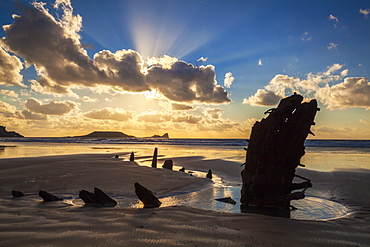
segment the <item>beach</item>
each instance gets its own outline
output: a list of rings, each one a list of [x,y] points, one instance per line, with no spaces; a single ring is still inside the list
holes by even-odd
[[[333,201],[345,206],[347,210],[345,216],[329,220],[300,220],[249,213],[230,213],[181,205],[179,201],[167,199],[187,192],[206,191],[213,187],[216,181],[201,176],[192,176],[188,173],[157,168],[146,167],[141,164],[150,162],[151,155],[138,154],[134,162],[128,161],[131,149],[126,152],[114,152],[106,153],[77,154],[0,159],[0,246],[7,246],[370,246],[370,172],[365,169],[338,170],[327,172],[301,169],[297,171],[300,175],[311,178],[314,186],[307,191],[305,195]],[[240,184],[240,163],[224,159],[214,159],[197,156],[176,156],[163,155],[159,157],[158,167],[162,166],[164,159],[171,158],[175,165],[206,172],[209,168],[227,186]],[[77,195],[80,190],[93,191],[95,186],[119,202],[116,207],[85,207]],[[159,199],[164,202],[159,208],[144,209],[136,200],[133,184],[138,182],[154,192]],[[65,199],[62,201],[44,203],[38,195],[38,190],[44,190]],[[26,196],[12,199],[11,190],[21,190]],[[124,201],[135,201],[130,205],[126,205]]]

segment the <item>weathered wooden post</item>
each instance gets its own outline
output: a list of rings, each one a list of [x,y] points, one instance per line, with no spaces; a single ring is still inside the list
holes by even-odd
[[[289,209],[291,200],[304,198],[304,193],[307,188],[313,186],[309,180],[298,184],[292,182],[295,176],[295,170],[300,163],[300,159],[305,153],[304,142],[309,133],[313,134],[310,129],[311,125],[314,125],[314,118],[318,109],[316,100],[312,100],[308,103],[301,103],[304,98],[300,95],[296,94],[281,100],[277,108],[267,111],[268,116],[260,121],[255,123],[252,129],[246,156],[245,167],[241,174],[243,182],[241,193],[241,202],[243,206],[275,207]],[[293,190],[304,189],[301,191],[292,193]]]
[[[157,168],[157,151],[158,153],[157,148],[155,148],[152,161],[151,167],[156,168]]]

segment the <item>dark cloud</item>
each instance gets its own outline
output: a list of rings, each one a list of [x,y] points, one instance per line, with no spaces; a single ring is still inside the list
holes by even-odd
[[[75,103],[71,101],[64,101],[54,100],[46,104],[43,104],[37,100],[33,98],[31,98],[26,101],[25,106],[30,112],[48,115],[63,115],[67,114],[78,106]]]
[[[147,77],[147,82],[152,88],[156,89],[169,99],[180,102],[192,102],[194,101],[208,103],[227,103],[231,101],[228,97],[228,94],[225,89],[217,84],[215,76],[214,66],[209,65],[205,66],[195,67],[182,61],[177,61],[169,68],[164,68],[157,66],[150,68]]]
[[[192,110],[195,108],[189,105],[186,105],[182,104],[172,103],[171,107],[173,111],[174,110]]]
[[[48,116],[47,115],[35,114],[31,112],[28,111],[28,110],[24,110],[23,109],[22,114],[25,119],[32,120],[47,120],[48,118]]]
[[[141,57],[136,51],[130,50],[120,50],[113,53],[107,50],[103,50],[94,55],[95,64],[109,79],[108,84],[119,89],[134,92],[139,92],[149,90],[149,87],[145,83],[145,78],[142,72],[142,64],[143,62]]]
[[[3,27],[7,36],[2,38],[3,45],[18,56],[23,57],[28,64],[34,64],[40,78],[36,80],[31,80],[33,91],[62,94],[71,93],[71,87],[95,87],[99,85],[105,85],[119,91],[139,92],[148,91],[155,89],[171,100],[180,102],[227,103],[231,101],[225,89],[217,84],[214,67],[210,65],[197,67],[181,61],[174,62],[166,67],[156,65],[148,69],[148,74],[144,72],[142,56],[134,50],[121,50],[114,52],[104,50],[95,54],[93,59],[90,58],[80,41],[80,37],[78,33],[82,27],[82,17],[72,15],[72,6],[67,4],[63,5],[64,14],[62,19],[56,19],[39,3],[34,3],[34,6],[23,6],[21,16],[14,16],[14,23]],[[7,83],[16,83],[15,81],[7,80]],[[16,61],[16,57],[11,59]]]

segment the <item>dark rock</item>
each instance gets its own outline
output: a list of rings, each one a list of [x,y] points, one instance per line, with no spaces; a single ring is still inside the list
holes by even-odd
[[[49,193],[45,191],[40,190],[39,192],[39,196],[43,198],[44,202],[48,202],[57,201],[63,200],[63,198],[56,197],[56,196]]]
[[[211,169],[209,169],[207,174],[206,177],[207,178],[212,179],[212,173]]]
[[[134,152],[131,152],[130,159],[130,161],[134,161],[135,157],[134,159]]]
[[[6,131],[6,127],[2,126],[0,126],[0,137],[25,137],[13,131]]]
[[[178,171],[185,172],[185,167],[183,167]]]
[[[144,205],[144,208],[151,208],[158,207],[162,204],[161,203],[155,195],[149,190],[137,182],[134,184],[135,188],[135,193],[139,199]]]
[[[91,206],[100,207],[100,206],[107,207],[114,207],[118,204],[117,203],[114,199],[111,198],[107,195],[101,190],[95,187],[94,189],[94,193],[84,190],[82,190],[79,192],[79,196],[84,202],[86,207],[87,206]]]
[[[152,161],[152,165],[150,165],[154,168],[157,168],[157,152],[158,152],[157,148],[155,148]]]
[[[84,201],[86,207],[87,206],[102,206],[102,204],[97,198],[95,195],[95,194],[85,190],[81,190],[79,193],[79,197]]]
[[[221,198],[215,199],[215,200],[223,202],[228,203],[235,205],[236,203],[237,202],[230,197],[225,197],[227,198]]]
[[[166,160],[165,159],[164,166],[163,164],[162,168],[172,170],[173,166],[173,161],[170,159]]]
[[[119,159],[119,155],[115,155],[116,160],[118,157]]]
[[[20,191],[18,191],[12,190],[12,196],[15,197],[22,197],[25,195]]]
[[[101,202],[102,206],[110,207],[114,207],[118,204],[117,203],[114,199],[111,198],[107,195],[101,190],[95,187],[94,189],[94,193],[99,202]]]

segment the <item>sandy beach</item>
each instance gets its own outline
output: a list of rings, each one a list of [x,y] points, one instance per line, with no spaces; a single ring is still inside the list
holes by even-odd
[[[254,214],[226,213],[186,206],[162,206],[158,208],[146,209],[119,205],[114,208],[106,208],[84,207],[78,198],[78,193],[81,189],[92,191],[94,187],[98,187],[120,203],[127,198],[135,198],[134,183],[138,182],[150,189],[160,198],[180,193],[200,190],[212,187],[213,182],[209,179],[196,177],[182,172],[140,166],[134,162],[127,161],[130,153],[119,153],[119,160],[111,154],[86,154],[4,159],[0,159],[0,246],[7,246],[370,246],[370,174],[368,170],[339,170],[331,172],[320,172],[301,169],[298,174],[312,178],[314,187],[307,191],[308,195],[338,202],[348,208],[348,214],[341,218],[325,221],[298,220]],[[240,163],[217,159],[204,160],[200,157],[171,157],[176,165],[207,171],[209,168],[226,183],[239,180]],[[64,198],[63,201],[44,203],[37,194],[40,189]],[[27,196],[13,199],[11,193],[12,189],[21,191]],[[151,157],[137,157],[138,162]],[[158,166],[163,165],[161,159]]]

